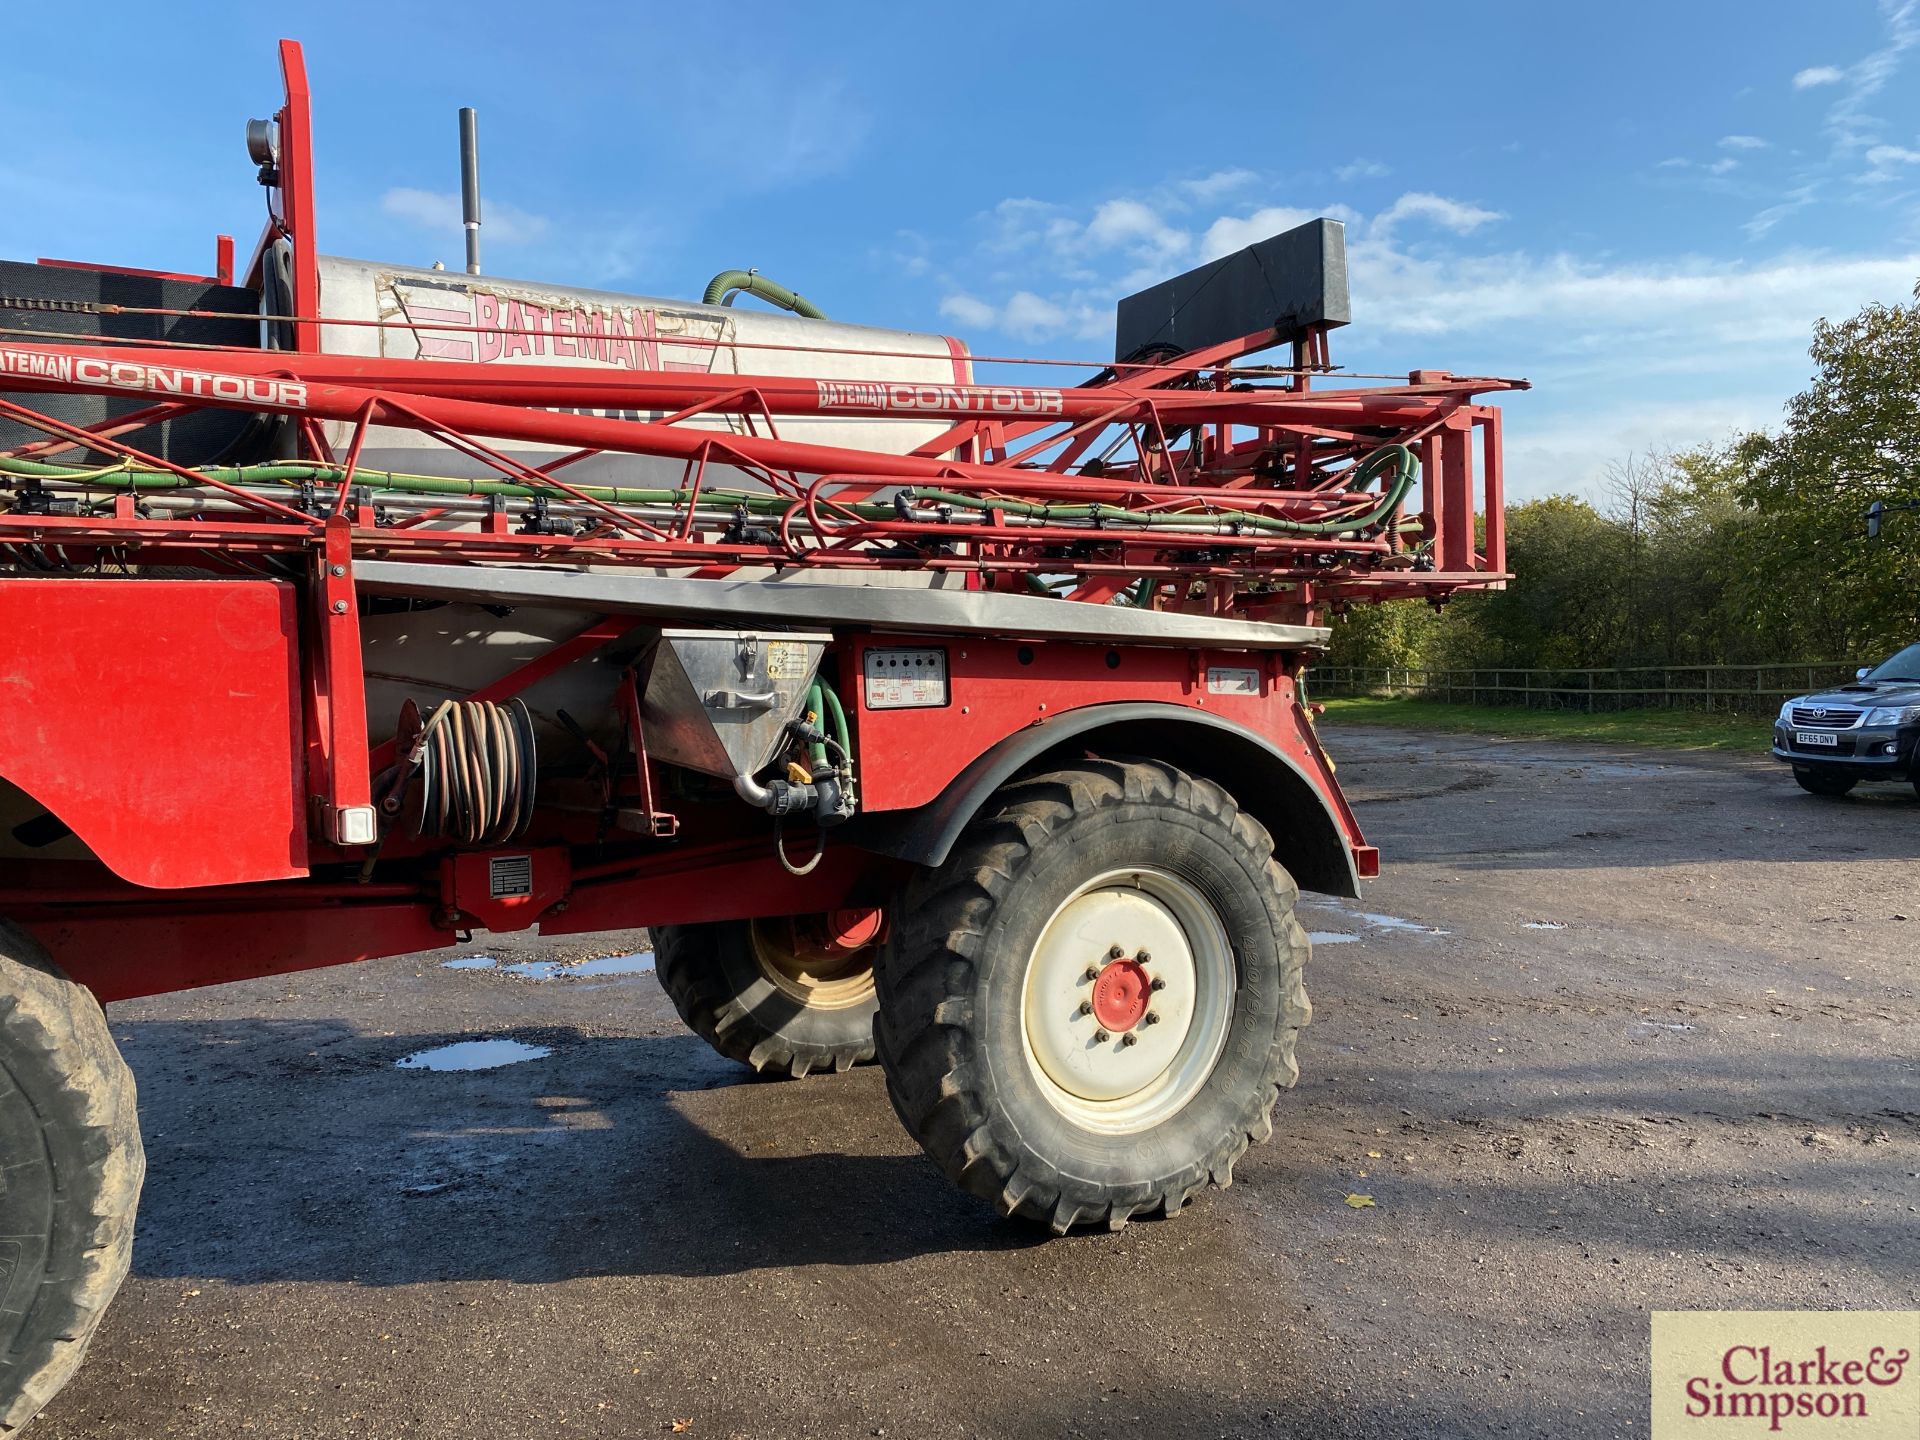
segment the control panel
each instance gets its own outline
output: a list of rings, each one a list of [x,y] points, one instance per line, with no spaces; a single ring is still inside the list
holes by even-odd
[[[950,701],[946,650],[940,648],[867,649],[864,656],[864,702],[868,710],[942,707]]]

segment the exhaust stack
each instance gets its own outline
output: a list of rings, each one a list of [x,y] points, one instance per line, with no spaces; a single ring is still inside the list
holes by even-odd
[[[459,125],[462,204],[466,252],[466,273],[478,276],[481,272],[480,244],[481,206],[477,154],[477,113],[473,107],[463,107],[458,111]]]

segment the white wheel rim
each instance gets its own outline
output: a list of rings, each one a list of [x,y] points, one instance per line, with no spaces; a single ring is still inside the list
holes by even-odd
[[[1036,940],[1022,991],[1022,1034],[1028,1066],[1048,1102],[1082,1128],[1110,1134],[1136,1133],[1152,1127],[1183,1108],[1202,1087],[1223,1050],[1231,1023],[1236,965],[1228,932],[1211,903],[1191,883],[1151,867],[1112,870],[1083,884],[1058,906]],[[1131,1025],[1117,1025],[1142,1007],[1121,1008],[1109,998],[1139,967],[1159,985],[1146,996],[1143,1015]],[[1091,1007],[1097,983],[1089,973],[1123,965],[1131,975],[1111,977],[1098,1014]]]

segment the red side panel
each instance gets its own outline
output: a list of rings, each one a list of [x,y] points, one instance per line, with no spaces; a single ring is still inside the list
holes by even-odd
[[[841,685],[854,706],[858,746],[865,756],[887,756],[887,763],[866,765],[859,796],[867,812],[913,808],[931,801],[976,758],[1025,726],[1087,706],[1132,701],[1156,701],[1217,715],[1262,736],[1311,771],[1315,767],[1291,720],[1294,688],[1272,654],[1037,641],[1027,644],[976,637],[861,637],[851,646]],[[871,708],[863,681],[868,651],[909,653],[915,649],[943,651],[951,678],[950,703],[940,708]]]
[[[89,987],[101,1003],[438,947],[454,943],[454,933],[433,924],[431,907],[409,902],[333,905],[292,902],[202,910],[197,913],[125,915],[126,906],[103,905],[61,916],[29,918],[25,927],[44,944],[70,978]]]
[[[113,872],[133,884],[158,888],[222,885],[305,875],[308,847],[300,793],[299,647],[295,591],[290,585],[263,581],[187,581],[0,578],[0,776],[28,793],[74,831]]]

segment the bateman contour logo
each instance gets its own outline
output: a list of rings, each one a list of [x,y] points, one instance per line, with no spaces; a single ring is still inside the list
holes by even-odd
[[[308,387],[302,383],[258,377],[240,376],[123,361],[0,347],[0,374],[57,381],[62,384],[161,394],[291,409],[306,409]]]
[[[816,381],[818,402],[820,410],[874,409],[900,412],[1014,416],[1057,415],[1063,411],[1063,398],[1058,392],[1024,387],[984,387],[928,384]]]
[[[1771,1433],[1859,1437],[1920,1435],[1920,1383],[1910,1369],[1920,1330],[1920,1314],[1913,1312],[1654,1312],[1652,1330],[1653,1440]]]

